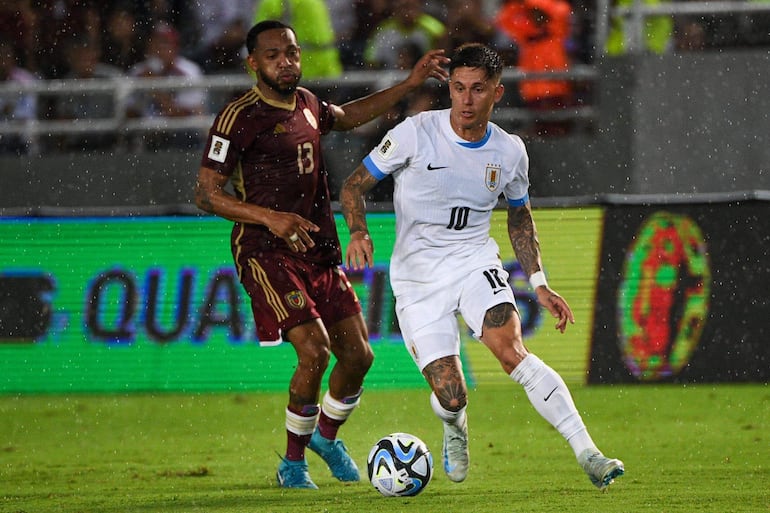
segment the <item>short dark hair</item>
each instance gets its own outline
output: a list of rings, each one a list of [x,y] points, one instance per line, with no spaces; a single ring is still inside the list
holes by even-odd
[[[503,67],[503,61],[499,54],[488,46],[478,43],[466,43],[455,49],[450,60],[449,70],[450,74],[458,67],[480,68],[485,70],[487,78],[496,79],[502,77]]]
[[[246,38],[246,47],[249,54],[253,52],[256,47],[258,35],[265,31],[275,29],[289,29],[296,34],[293,28],[289,25],[278,20],[263,20],[252,27],[249,31]]]

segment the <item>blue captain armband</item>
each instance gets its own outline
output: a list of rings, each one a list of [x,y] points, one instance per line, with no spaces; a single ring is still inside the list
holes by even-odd
[[[386,174],[380,170],[368,154],[364,159],[362,163],[370,173],[373,176],[379,181],[380,181],[386,177]]]
[[[510,207],[519,207],[523,206],[529,201],[529,197],[528,194],[524,194],[526,195],[521,198],[517,199],[508,199],[507,202]]]

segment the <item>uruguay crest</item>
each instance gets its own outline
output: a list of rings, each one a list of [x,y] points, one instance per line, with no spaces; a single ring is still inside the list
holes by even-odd
[[[501,165],[488,164],[486,168],[485,179],[485,184],[489,191],[494,191],[498,188],[500,181],[501,169]]]

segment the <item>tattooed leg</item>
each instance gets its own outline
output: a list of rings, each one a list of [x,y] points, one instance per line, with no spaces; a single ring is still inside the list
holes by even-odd
[[[450,411],[460,411],[467,403],[467,389],[459,358],[458,356],[447,356],[430,363],[423,369],[423,374],[428,382],[442,407]]]

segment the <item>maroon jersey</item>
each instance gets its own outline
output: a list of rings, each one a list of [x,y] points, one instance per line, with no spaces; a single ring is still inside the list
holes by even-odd
[[[265,226],[237,222],[233,227],[231,243],[234,255],[250,255],[266,251],[277,252],[322,264],[335,265],[341,263],[341,250],[331,206],[326,168],[322,156],[320,137],[330,131],[335,120],[330,106],[305,88],[298,88],[292,103],[282,103],[264,98],[256,86],[227,105],[217,116],[210,130],[201,164],[231,178],[236,196],[243,201],[278,211],[293,212],[313,222],[320,227],[320,232],[310,232],[316,245],[305,253],[294,253],[283,240],[272,234]]]

